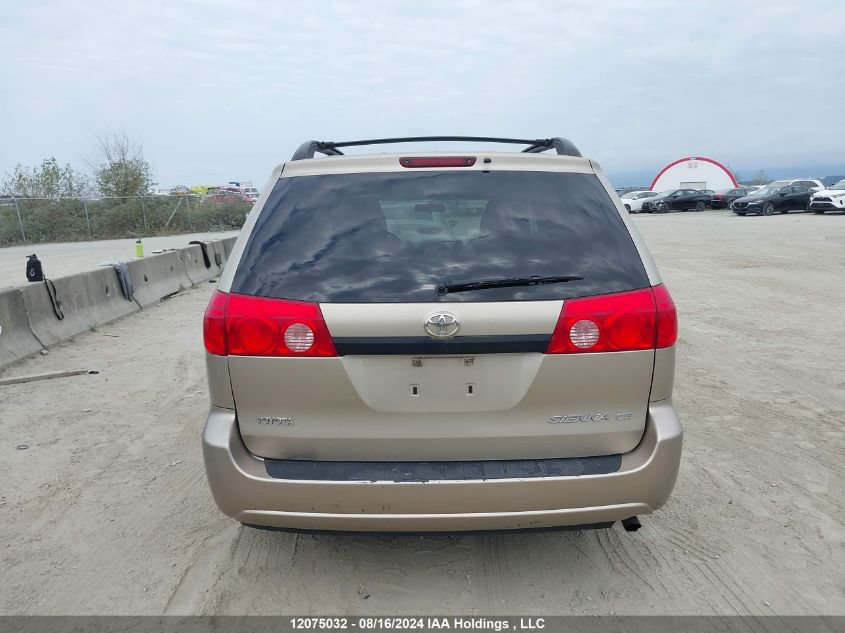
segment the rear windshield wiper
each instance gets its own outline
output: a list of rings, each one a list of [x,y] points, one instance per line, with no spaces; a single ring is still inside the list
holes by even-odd
[[[463,283],[458,283],[448,282],[444,284],[438,284],[436,288],[437,294],[442,296],[451,293],[495,288],[542,285],[544,284],[563,283],[573,281],[583,280],[583,277],[569,275],[567,276],[535,276],[520,278],[506,278],[492,279]]]

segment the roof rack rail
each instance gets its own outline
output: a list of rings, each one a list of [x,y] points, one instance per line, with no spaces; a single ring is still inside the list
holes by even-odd
[[[294,154],[291,160],[312,159],[318,152],[328,156],[344,155],[338,148],[345,147],[403,143],[426,142],[450,142],[454,141],[496,143],[527,145],[521,152],[528,153],[537,153],[555,149],[558,155],[581,157],[581,153],[571,141],[560,137],[555,137],[543,139],[524,139],[489,137],[461,136],[419,136],[415,137],[402,137],[338,142],[309,140],[301,144]]]

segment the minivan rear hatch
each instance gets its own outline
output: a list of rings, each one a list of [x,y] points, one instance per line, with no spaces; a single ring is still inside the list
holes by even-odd
[[[252,453],[269,458],[355,461],[534,459],[618,454],[634,449],[643,434],[654,360],[655,305],[645,268],[615,205],[594,172],[501,170],[479,162],[473,167],[434,168],[281,177],[257,217],[232,279],[226,315],[230,375],[241,435]]]

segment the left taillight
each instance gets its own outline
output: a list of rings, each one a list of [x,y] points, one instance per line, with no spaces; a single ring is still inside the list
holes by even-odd
[[[208,305],[204,316],[203,325],[203,329],[204,343],[206,351],[211,354],[223,356],[227,355],[226,324],[226,312],[229,296],[227,293],[216,291],[213,295]]]
[[[674,304],[664,285],[654,287],[605,295],[565,300],[547,351],[548,354],[560,354],[629,351],[669,347],[674,344],[677,336],[677,320]]]
[[[228,355],[243,356],[286,356],[317,357],[338,356],[318,303],[229,294],[225,312],[225,338]]]

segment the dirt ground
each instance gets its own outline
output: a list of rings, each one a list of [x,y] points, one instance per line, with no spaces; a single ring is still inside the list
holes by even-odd
[[[6,370],[3,376],[62,369],[97,369],[100,373],[0,388],[0,614],[107,614],[456,613],[471,614],[845,614],[844,442],[845,397],[845,217],[804,215],[739,218],[723,211],[636,217],[679,307],[681,325],[675,399],[686,430],[684,459],[673,498],[634,535],[615,528],[595,532],[436,536],[319,536],[261,532],[242,527],[217,512],[205,483],[199,439],[207,408],[200,317],[213,286],[205,285]]]

